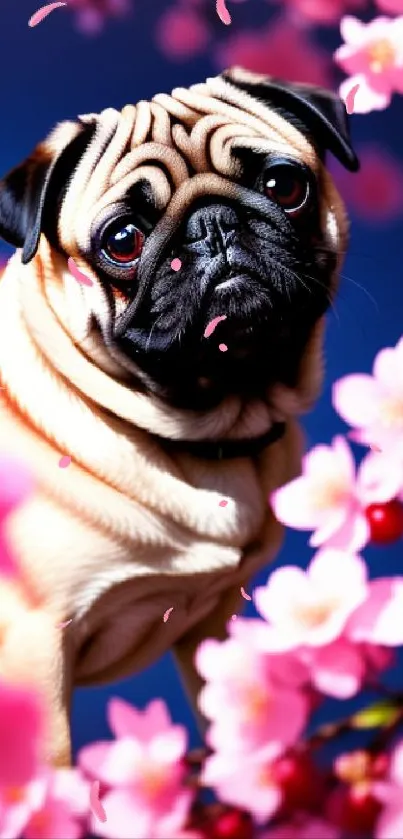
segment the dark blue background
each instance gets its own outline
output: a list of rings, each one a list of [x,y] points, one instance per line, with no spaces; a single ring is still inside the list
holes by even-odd
[[[184,64],[172,64],[157,52],[153,40],[153,29],[158,16],[166,5],[165,0],[136,0],[136,11],[128,20],[110,22],[101,35],[93,39],[86,38],[75,29],[71,13],[60,8],[33,30],[27,27],[27,20],[36,9],[35,0],[2,0],[0,64],[1,93],[0,172],[4,172],[23,159],[59,120],[111,106],[118,107],[179,85],[186,86],[216,72],[208,53]],[[403,241],[402,220],[386,226],[368,226],[353,217],[351,243],[335,313],[330,312],[327,339],[327,379],[322,397],[314,413],[305,420],[309,446],[319,442],[327,442],[344,426],[331,409],[330,392],[332,381],[348,372],[370,371],[374,355],[382,346],[395,344],[403,331],[403,288],[402,271]],[[168,703],[174,719],[188,725],[194,744],[197,737],[191,713],[184,698],[171,658],[167,656],[140,676],[109,688],[79,690],[75,696],[73,729],[75,746],[106,736],[105,707],[108,697],[118,693],[142,708],[152,697],[163,696]],[[378,141],[398,155],[402,148],[403,100],[397,96],[389,110],[364,117],[352,117],[354,141]],[[384,550],[368,550],[366,554],[375,575],[402,570],[402,548],[398,546]],[[310,555],[305,534],[289,533],[279,562],[306,564]],[[231,7],[239,24],[257,22],[263,5],[256,0]],[[329,46],[337,46],[339,39],[336,32],[327,37]],[[264,571],[258,581],[267,579]]]

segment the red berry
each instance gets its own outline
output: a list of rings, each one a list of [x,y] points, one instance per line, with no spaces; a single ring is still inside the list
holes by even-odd
[[[281,811],[282,816],[289,815],[298,810],[312,810],[321,804],[323,790],[321,778],[317,769],[307,754],[291,754],[279,758],[273,766],[273,776],[276,783],[280,786],[283,796]]]
[[[369,785],[365,783],[347,787],[339,787],[330,797],[327,809],[327,817],[349,836],[364,835],[368,836],[373,834],[374,825],[382,809],[382,805],[374,796]]]
[[[370,526],[371,540],[374,544],[387,544],[398,540],[403,534],[403,506],[396,498],[383,504],[373,504],[368,507],[365,512],[366,517]]]
[[[210,835],[212,839],[253,839],[254,833],[253,825],[251,819],[247,814],[235,809],[231,809],[217,817],[215,821]]]

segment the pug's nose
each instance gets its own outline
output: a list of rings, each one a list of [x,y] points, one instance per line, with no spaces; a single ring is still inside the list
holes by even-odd
[[[208,244],[212,253],[218,253],[224,251],[232,244],[236,230],[239,225],[239,219],[235,211],[232,207],[224,205],[211,203],[195,210],[188,218],[186,224],[186,238],[189,243],[203,242]]]

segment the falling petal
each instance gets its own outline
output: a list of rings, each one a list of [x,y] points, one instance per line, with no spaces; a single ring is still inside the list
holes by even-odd
[[[69,257],[68,262],[68,266],[69,270],[72,275],[79,283],[83,285],[90,286],[94,285],[93,281],[83,273],[80,270],[75,263],[72,257]]]
[[[56,625],[57,628],[61,628],[62,629],[69,625],[72,621],[72,619],[66,621]]]
[[[171,263],[171,267],[175,272],[179,271],[182,265],[182,263],[180,259],[178,258],[174,258]]]
[[[219,346],[219,350],[222,352],[226,352],[228,349],[227,345],[224,343],[220,343]]]
[[[228,317],[225,315],[221,315],[211,320],[207,326],[204,333],[204,337],[206,338],[211,336],[219,322],[224,320]]]
[[[360,84],[355,84],[350,90],[346,96],[345,101],[346,109],[348,114],[352,114],[354,111],[354,100],[360,86]]]
[[[248,595],[245,591],[243,587],[241,587],[240,590],[243,598],[250,601],[252,600],[251,596]]]
[[[165,611],[163,618],[164,622],[167,622],[168,618],[169,618],[170,614],[173,610],[174,607],[171,607]]]
[[[228,502],[227,500],[223,499],[219,502],[219,506],[222,507],[223,507],[227,506]]]
[[[233,614],[231,618],[231,620],[235,620],[237,619],[237,615],[235,614]]]
[[[104,808],[99,800],[100,782],[98,781],[94,781],[91,786],[90,793],[90,806],[94,815],[98,820],[102,822],[106,822],[106,816]]]
[[[60,468],[65,468],[69,466],[71,462],[71,457],[66,455],[61,457],[58,464]]]
[[[31,17],[28,22],[28,26],[33,27],[37,25],[55,9],[67,5],[67,2],[54,2],[41,7]]]
[[[229,12],[225,4],[225,0],[217,0],[216,4],[216,8],[218,16],[222,22],[226,25],[231,25],[231,17]]]

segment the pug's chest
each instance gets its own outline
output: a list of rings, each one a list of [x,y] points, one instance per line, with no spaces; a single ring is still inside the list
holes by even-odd
[[[190,629],[215,611],[224,592],[230,587],[236,573],[217,573],[208,575],[152,576],[129,579],[92,598],[92,603],[81,615],[75,625],[75,642],[77,651],[75,667],[76,680],[80,685],[121,678],[140,671],[151,664],[167,651]]]

